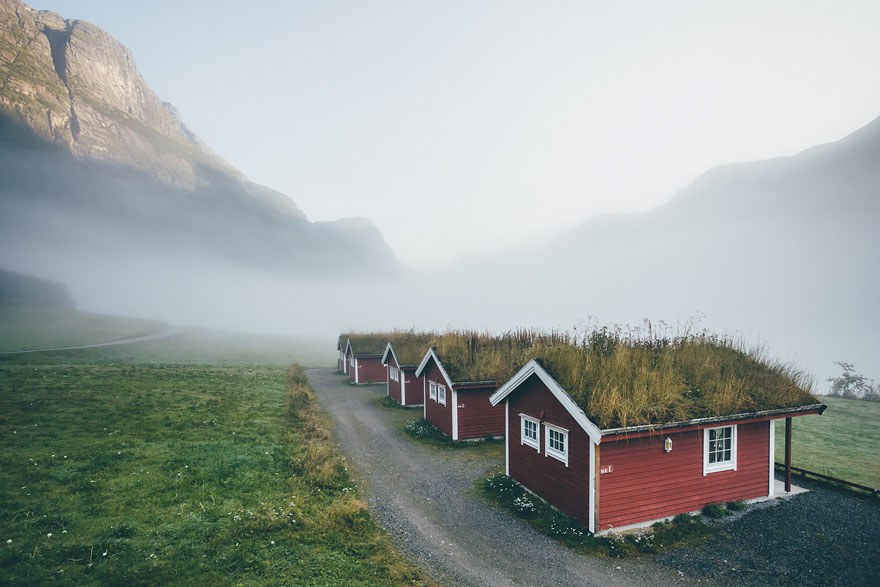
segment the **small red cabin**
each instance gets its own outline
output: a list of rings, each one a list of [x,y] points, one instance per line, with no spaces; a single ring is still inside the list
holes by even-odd
[[[453,381],[449,376],[440,358],[434,348],[429,348],[414,375],[423,379],[424,418],[454,440],[478,439],[502,436],[505,432],[504,407],[491,404],[488,399],[497,388],[497,381]]]
[[[340,335],[337,341],[337,350],[338,354],[337,365],[337,371],[341,373],[347,373],[347,366],[346,357],[345,353],[347,344],[347,339]]]
[[[415,375],[418,367],[418,360],[422,355],[417,349],[423,349],[428,345],[418,345],[411,343],[398,343],[396,348],[393,342],[389,342],[381,361],[386,367],[387,395],[403,406],[424,406],[425,378]]]
[[[710,503],[761,498],[774,495],[774,426],[777,419],[785,418],[788,435],[792,416],[822,413],[827,406],[817,403],[674,422],[663,422],[619,428],[600,429],[538,360],[532,359],[490,397],[491,404],[504,409],[506,448],[506,474],[595,533],[648,525],[679,514],[699,510]]]
[[[351,335],[348,339],[345,354],[345,359],[350,382],[357,384],[384,383],[386,379],[386,369],[382,362],[382,355],[388,338],[381,338],[371,335]]]

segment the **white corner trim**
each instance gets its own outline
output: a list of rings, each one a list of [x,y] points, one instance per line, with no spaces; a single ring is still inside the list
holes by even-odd
[[[596,451],[599,446],[590,439],[589,442],[589,460],[588,503],[589,511],[588,515],[589,529],[591,533],[595,534],[596,532],[595,510],[596,510],[595,504],[596,486],[595,467]]]
[[[536,360],[532,359],[492,395],[489,399],[493,406],[501,402],[520,385],[533,374],[537,375],[542,382],[551,392],[593,441],[598,444],[602,439],[601,431],[586,415],[581,408],[577,406],[571,398],[559,384]]]
[[[505,402],[505,475],[510,476],[509,459],[509,441],[510,437],[509,430],[509,402]]]
[[[354,358],[354,367],[355,383],[358,384],[359,382],[359,362],[357,358]]]
[[[737,424],[732,425],[711,427],[703,429],[703,476],[712,473],[730,470],[737,471]],[[732,428],[731,439],[731,461],[720,463],[709,464],[709,430],[723,429],[728,427]]]
[[[450,388],[446,393],[451,393],[452,409],[452,422],[453,440],[459,440],[458,421],[458,410],[457,393],[454,389]],[[438,396],[439,398],[439,391]]]
[[[428,399],[427,378],[422,377],[423,385],[423,419],[427,421],[427,409]]]
[[[417,377],[420,376],[432,357],[434,360],[450,389],[454,386],[450,378],[446,372],[440,360],[433,347],[429,348],[417,369],[415,373]]]
[[[775,420],[770,419],[769,422],[769,481],[768,496],[773,496],[775,492]]]
[[[398,369],[399,376],[398,377],[401,390],[401,405],[406,405],[406,378],[405,374],[402,369]]]

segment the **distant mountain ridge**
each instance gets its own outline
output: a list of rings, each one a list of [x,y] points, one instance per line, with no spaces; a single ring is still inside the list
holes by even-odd
[[[299,276],[346,276],[396,273],[402,268],[378,231],[368,220],[311,223],[288,196],[252,182],[207,147],[182,121],[176,109],[158,98],[137,70],[132,53],[108,33],[88,22],[66,19],[52,12],[35,10],[17,0],[0,0],[0,212],[0,227],[6,231],[5,243],[24,251],[31,245],[45,248],[53,240],[75,247],[105,229],[130,241],[124,244],[138,250],[142,241],[152,250],[165,247],[165,256],[210,256]],[[53,224],[52,235],[40,229]],[[75,228],[88,226],[86,235]],[[58,225],[58,214],[68,219]]]

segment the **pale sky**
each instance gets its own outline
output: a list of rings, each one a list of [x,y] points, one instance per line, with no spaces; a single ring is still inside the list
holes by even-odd
[[[246,2],[201,1],[33,0],[32,6],[98,24],[132,50],[142,75],[162,99],[177,105],[186,123],[222,156],[255,181],[290,195],[312,221],[364,215],[375,222],[400,260],[420,268],[439,265],[464,256],[536,244],[597,214],[644,210],[663,203],[707,169],[717,164],[791,154],[814,144],[835,140],[880,116],[880,1],[605,2],[437,0]]]

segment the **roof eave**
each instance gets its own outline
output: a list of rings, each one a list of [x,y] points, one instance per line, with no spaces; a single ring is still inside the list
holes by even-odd
[[[602,437],[642,432],[649,432],[707,424],[730,422],[741,420],[766,417],[770,419],[790,415],[813,413],[821,414],[827,409],[827,405],[819,403],[791,408],[782,408],[721,416],[710,417],[660,424],[650,424],[617,428],[605,429],[601,430]]]

